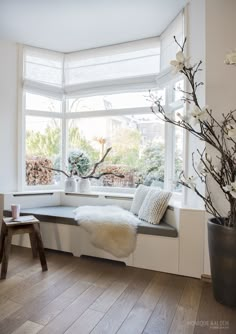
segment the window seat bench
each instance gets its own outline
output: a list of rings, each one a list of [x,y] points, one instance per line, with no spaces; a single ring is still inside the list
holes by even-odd
[[[22,215],[34,215],[37,219],[41,221],[55,223],[59,224],[78,225],[74,218],[73,210],[77,207],[69,206],[50,206],[48,207],[41,207],[26,209],[22,209],[21,212]],[[139,220],[137,231],[138,234],[156,235],[160,236],[171,237],[173,238],[178,236],[177,230],[173,227],[167,223],[163,222],[161,224],[157,225],[150,224],[143,221]],[[3,215],[8,216],[12,214],[9,210],[5,210]]]
[[[35,215],[40,221],[41,233],[45,248],[67,252],[69,252],[78,257],[84,255],[124,262],[126,265],[141,268],[194,277],[200,277],[203,272],[204,247],[205,213],[203,210],[181,207],[178,203],[172,202],[168,208],[161,225],[153,225],[140,221],[138,226],[137,241],[135,251],[125,258],[118,258],[107,252],[94,246],[91,242],[88,233],[78,225],[74,218],[73,210],[79,206],[88,205],[116,205],[130,211],[132,200],[129,196],[124,196],[97,194],[92,193],[88,194],[66,193],[62,191],[56,191],[44,192],[40,192],[16,193],[12,193],[0,194],[0,215],[11,216],[11,203],[17,203],[21,205],[21,215]],[[15,235],[13,238],[13,244],[26,247],[30,247],[28,235]]]
[[[125,258],[118,258],[107,252],[94,246],[90,241],[88,233],[83,229],[79,225],[74,219],[73,210],[77,208],[76,206],[58,205],[54,206],[44,206],[29,208],[21,208],[21,215],[33,215],[40,220],[41,232],[44,244],[46,248],[70,252],[75,256],[84,255],[125,262],[126,265],[178,274],[178,254],[179,236],[176,228],[164,222],[158,225],[153,225],[140,220],[137,229],[137,241],[135,251]],[[29,247],[26,239],[18,239],[15,244]],[[11,210],[4,210],[3,214],[6,216],[11,216]]]

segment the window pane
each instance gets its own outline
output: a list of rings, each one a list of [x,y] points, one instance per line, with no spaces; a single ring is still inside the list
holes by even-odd
[[[26,141],[25,145],[26,149],[26,185],[44,185],[55,184],[59,181],[60,175],[55,175],[55,173],[43,167],[43,166],[56,168],[60,168],[61,164],[61,121],[57,119],[48,118],[32,116],[26,116]]]
[[[26,92],[25,97],[25,101],[26,109],[30,110],[34,110],[52,112],[61,112],[61,104],[62,104],[60,100],[58,100],[48,97],[30,93]]]
[[[68,120],[68,127],[69,151],[82,150],[90,157],[92,163],[94,163],[102,157],[109,146],[113,148],[105,161],[99,168],[99,173],[108,172],[112,172],[118,174],[123,174],[125,178],[118,178],[111,175],[107,176],[103,176],[99,181],[92,180],[93,185],[124,187],[134,187],[138,184],[141,183],[163,187],[164,177],[165,150],[164,139],[164,123],[152,114],[145,114],[141,115],[112,116],[108,117],[86,118]]]
[[[175,158],[174,165],[175,167],[174,172],[174,176],[175,180],[174,184],[174,190],[177,191],[181,191],[182,187],[181,185],[177,184],[176,180],[177,181],[179,180],[179,176],[181,172],[183,169],[183,129],[179,128],[181,127],[176,126],[175,128],[174,126],[174,132],[175,144],[174,142],[175,155],[174,160]],[[178,120],[178,114],[183,115],[183,108],[182,108],[175,111],[175,119]]]
[[[72,98],[68,99],[68,112],[78,112],[98,110],[108,110],[129,108],[140,107],[149,107],[153,104],[150,100],[148,91],[142,91],[144,92],[127,93],[108,95],[96,96],[77,98]],[[165,101],[165,90],[152,91],[157,95],[157,98],[161,98],[164,105]]]

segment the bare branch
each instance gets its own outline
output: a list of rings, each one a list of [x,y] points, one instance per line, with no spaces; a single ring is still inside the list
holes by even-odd
[[[58,169],[47,167],[43,165],[42,166],[42,167],[47,169],[62,173],[67,177],[68,177],[68,178],[72,176],[70,175],[64,171],[60,169]]]
[[[103,176],[108,175],[112,175],[119,178],[124,178],[124,175],[120,174],[118,174],[111,172],[104,172],[102,173],[101,173],[97,176],[91,175],[93,176],[83,176],[80,178],[86,179],[88,178],[99,179]]]
[[[111,151],[112,147],[109,147],[106,151],[102,158],[97,162],[94,165],[92,169],[89,173],[89,174],[85,176],[81,176],[84,178],[91,178],[94,174],[96,171],[96,170],[101,163],[103,163],[106,157],[109,153]]]

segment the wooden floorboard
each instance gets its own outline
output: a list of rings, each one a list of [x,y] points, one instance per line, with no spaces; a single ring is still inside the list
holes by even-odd
[[[13,334],[35,334],[39,332],[42,327],[39,324],[31,322],[32,321],[26,321],[26,322],[12,333]]]
[[[90,309],[88,309],[81,315],[83,316],[79,317],[65,333],[66,334],[73,334],[78,333],[89,334],[97,324],[104,316],[104,313]]]
[[[188,280],[187,278],[173,275],[169,281],[166,287],[163,289],[162,294],[148,322],[144,330],[145,334],[168,334],[174,317],[185,287]]]
[[[168,334],[193,334],[194,328],[193,324],[195,323],[199,306],[201,296],[202,292],[202,287],[203,283],[199,280],[195,279],[189,279],[187,282],[181,298],[177,307],[172,323],[170,330]]]
[[[127,334],[125,333],[133,334],[137,334],[142,333],[160,297],[163,290],[169,279],[169,275],[160,273],[157,273],[149,284],[145,289],[143,293],[136,303],[123,323],[117,333],[122,334]]]
[[[13,246],[10,257],[8,275],[6,280],[0,280],[0,334],[86,334],[90,333],[97,334],[196,334],[215,333],[236,334],[236,309],[229,308],[218,303],[214,300],[211,284],[196,279],[134,268],[126,267],[120,263],[92,258],[77,258],[65,253],[47,251],[46,255],[49,269],[46,273],[41,271],[41,267],[38,259],[32,259],[31,250]]]
[[[212,287],[210,283],[205,283],[202,290],[202,295],[197,316],[195,325],[194,334],[198,334],[215,333],[219,334],[223,333],[228,334],[236,334],[236,310],[225,306],[215,301],[213,296]]]
[[[91,333],[96,334],[100,333],[105,334],[111,334],[116,333],[139,298],[153,277],[154,276],[154,272],[143,270],[139,270],[126,289],[108,311]]]

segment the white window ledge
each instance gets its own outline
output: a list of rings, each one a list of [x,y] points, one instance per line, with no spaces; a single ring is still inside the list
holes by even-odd
[[[65,193],[65,195],[78,196],[95,197],[116,198],[119,199],[123,198],[126,199],[133,199],[134,195],[135,194],[124,193],[110,192],[106,192],[90,191],[92,192],[83,193],[77,192],[69,193]]]
[[[16,198],[18,197],[22,197],[42,195],[52,195],[58,193],[59,195],[63,193],[66,195],[64,196],[73,197],[89,197],[102,198],[113,200],[111,199],[118,200],[124,200],[131,201],[135,195],[131,193],[118,192],[100,191],[93,191],[86,193],[72,192],[74,193],[64,193],[64,190],[47,189],[47,190],[24,191],[18,192],[13,192],[5,193],[5,195],[11,195]],[[176,208],[185,210],[189,210],[204,211],[204,208],[198,206],[198,207],[189,206],[182,203],[182,198],[181,194],[175,193],[173,193],[173,195],[170,201],[169,206],[171,208]]]

